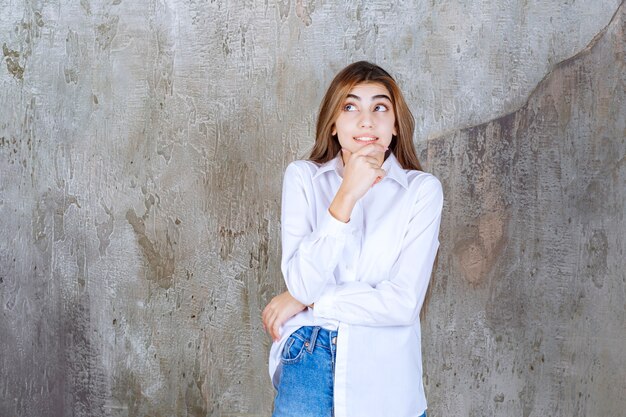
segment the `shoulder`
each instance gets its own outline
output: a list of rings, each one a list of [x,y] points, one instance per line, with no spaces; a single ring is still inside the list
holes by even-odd
[[[408,191],[411,193],[415,210],[420,210],[426,208],[429,210],[440,213],[443,208],[443,189],[440,180],[432,174],[415,170],[406,170],[408,185]]]
[[[286,167],[284,176],[285,180],[291,180],[296,179],[302,181],[306,179],[310,180],[314,176],[318,169],[319,165],[311,161],[307,160],[295,160]]]
[[[307,170],[313,176],[319,167],[319,164],[309,160],[294,160],[287,166],[286,171],[307,173]]]
[[[438,178],[432,174],[416,170],[405,170],[409,190],[411,190],[420,194],[429,194],[433,193],[438,194],[443,194],[442,185]]]
[[[316,173],[319,168],[319,164],[316,163],[309,160],[295,160],[288,165],[285,171],[285,175],[290,174],[294,175],[307,176],[311,177]]]

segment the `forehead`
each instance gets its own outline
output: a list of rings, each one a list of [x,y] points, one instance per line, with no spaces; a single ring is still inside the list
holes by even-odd
[[[356,85],[350,90],[349,94],[358,96],[363,99],[370,99],[375,96],[384,95],[388,97],[391,97],[390,93],[386,87],[383,84],[366,82],[367,83],[361,83]]]

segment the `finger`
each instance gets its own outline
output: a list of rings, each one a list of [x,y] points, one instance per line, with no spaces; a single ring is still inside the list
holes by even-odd
[[[374,164],[378,169],[381,165],[381,161],[377,158],[373,156],[369,155],[368,155],[360,157],[362,158],[366,161],[371,164]]]
[[[377,176],[372,185],[372,187],[378,183],[385,177],[386,173],[383,175],[381,175]]]
[[[269,329],[268,324],[267,317],[263,317],[263,318],[262,322],[263,326],[265,332],[268,332],[268,327]]]
[[[266,331],[271,338],[274,339],[273,331],[273,327],[274,323],[273,320],[269,319],[265,322]]]
[[[376,168],[375,170],[378,176],[382,180],[387,174],[387,173],[384,169],[380,168]]]
[[[269,309],[266,313],[263,319],[263,321],[264,327],[266,332],[271,335],[271,331],[272,325],[275,319],[276,314],[273,309]]]
[[[264,309],[261,316],[262,316],[262,321],[265,322],[269,313],[270,309],[270,305],[268,304]]]
[[[371,155],[377,153],[383,153],[388,149],[382,145],[378,143],[370,143],[372,144],[367,144],[357,151],[355,154],[364,155]]]
[[[280,333],[279,331],[280,327],[280,323],[277,321],[273,324],[272,329],[272,338],[276,341],[280,339]]]

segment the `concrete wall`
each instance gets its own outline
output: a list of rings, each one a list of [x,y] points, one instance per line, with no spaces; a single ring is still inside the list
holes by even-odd
[[[521,1],[356,2],[151,0],[70,1],[0,0],[0,219],[0,416],[269,416],[273,393],[265,368],[269,341],[261,328],[260,310],[283,286],[279,268],[279,210],[282,172],[286,164],[310,149],[318,102],[334,73],[352,60],[371,59],[396,74],[418,121],[416,140],[425,166],[441,178],[446,194],[441,250],[424,317],[425,382],[432,416],[620,416],[626,407],[624,370],[626,335],[626,265],[624,251],[625,136],[625,5],[619,0]]]

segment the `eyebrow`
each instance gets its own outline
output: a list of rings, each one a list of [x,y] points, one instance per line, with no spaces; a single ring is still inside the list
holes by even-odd
[[[391,102],[391,101],[390,97],[384,94],[381,94],[372,96],[372,97],[373,100],[378,99],[386,99]],[[361,99],[362,98],[358,96],[350,93],[347,97],[349,98],[353,98],[360,101]]]

